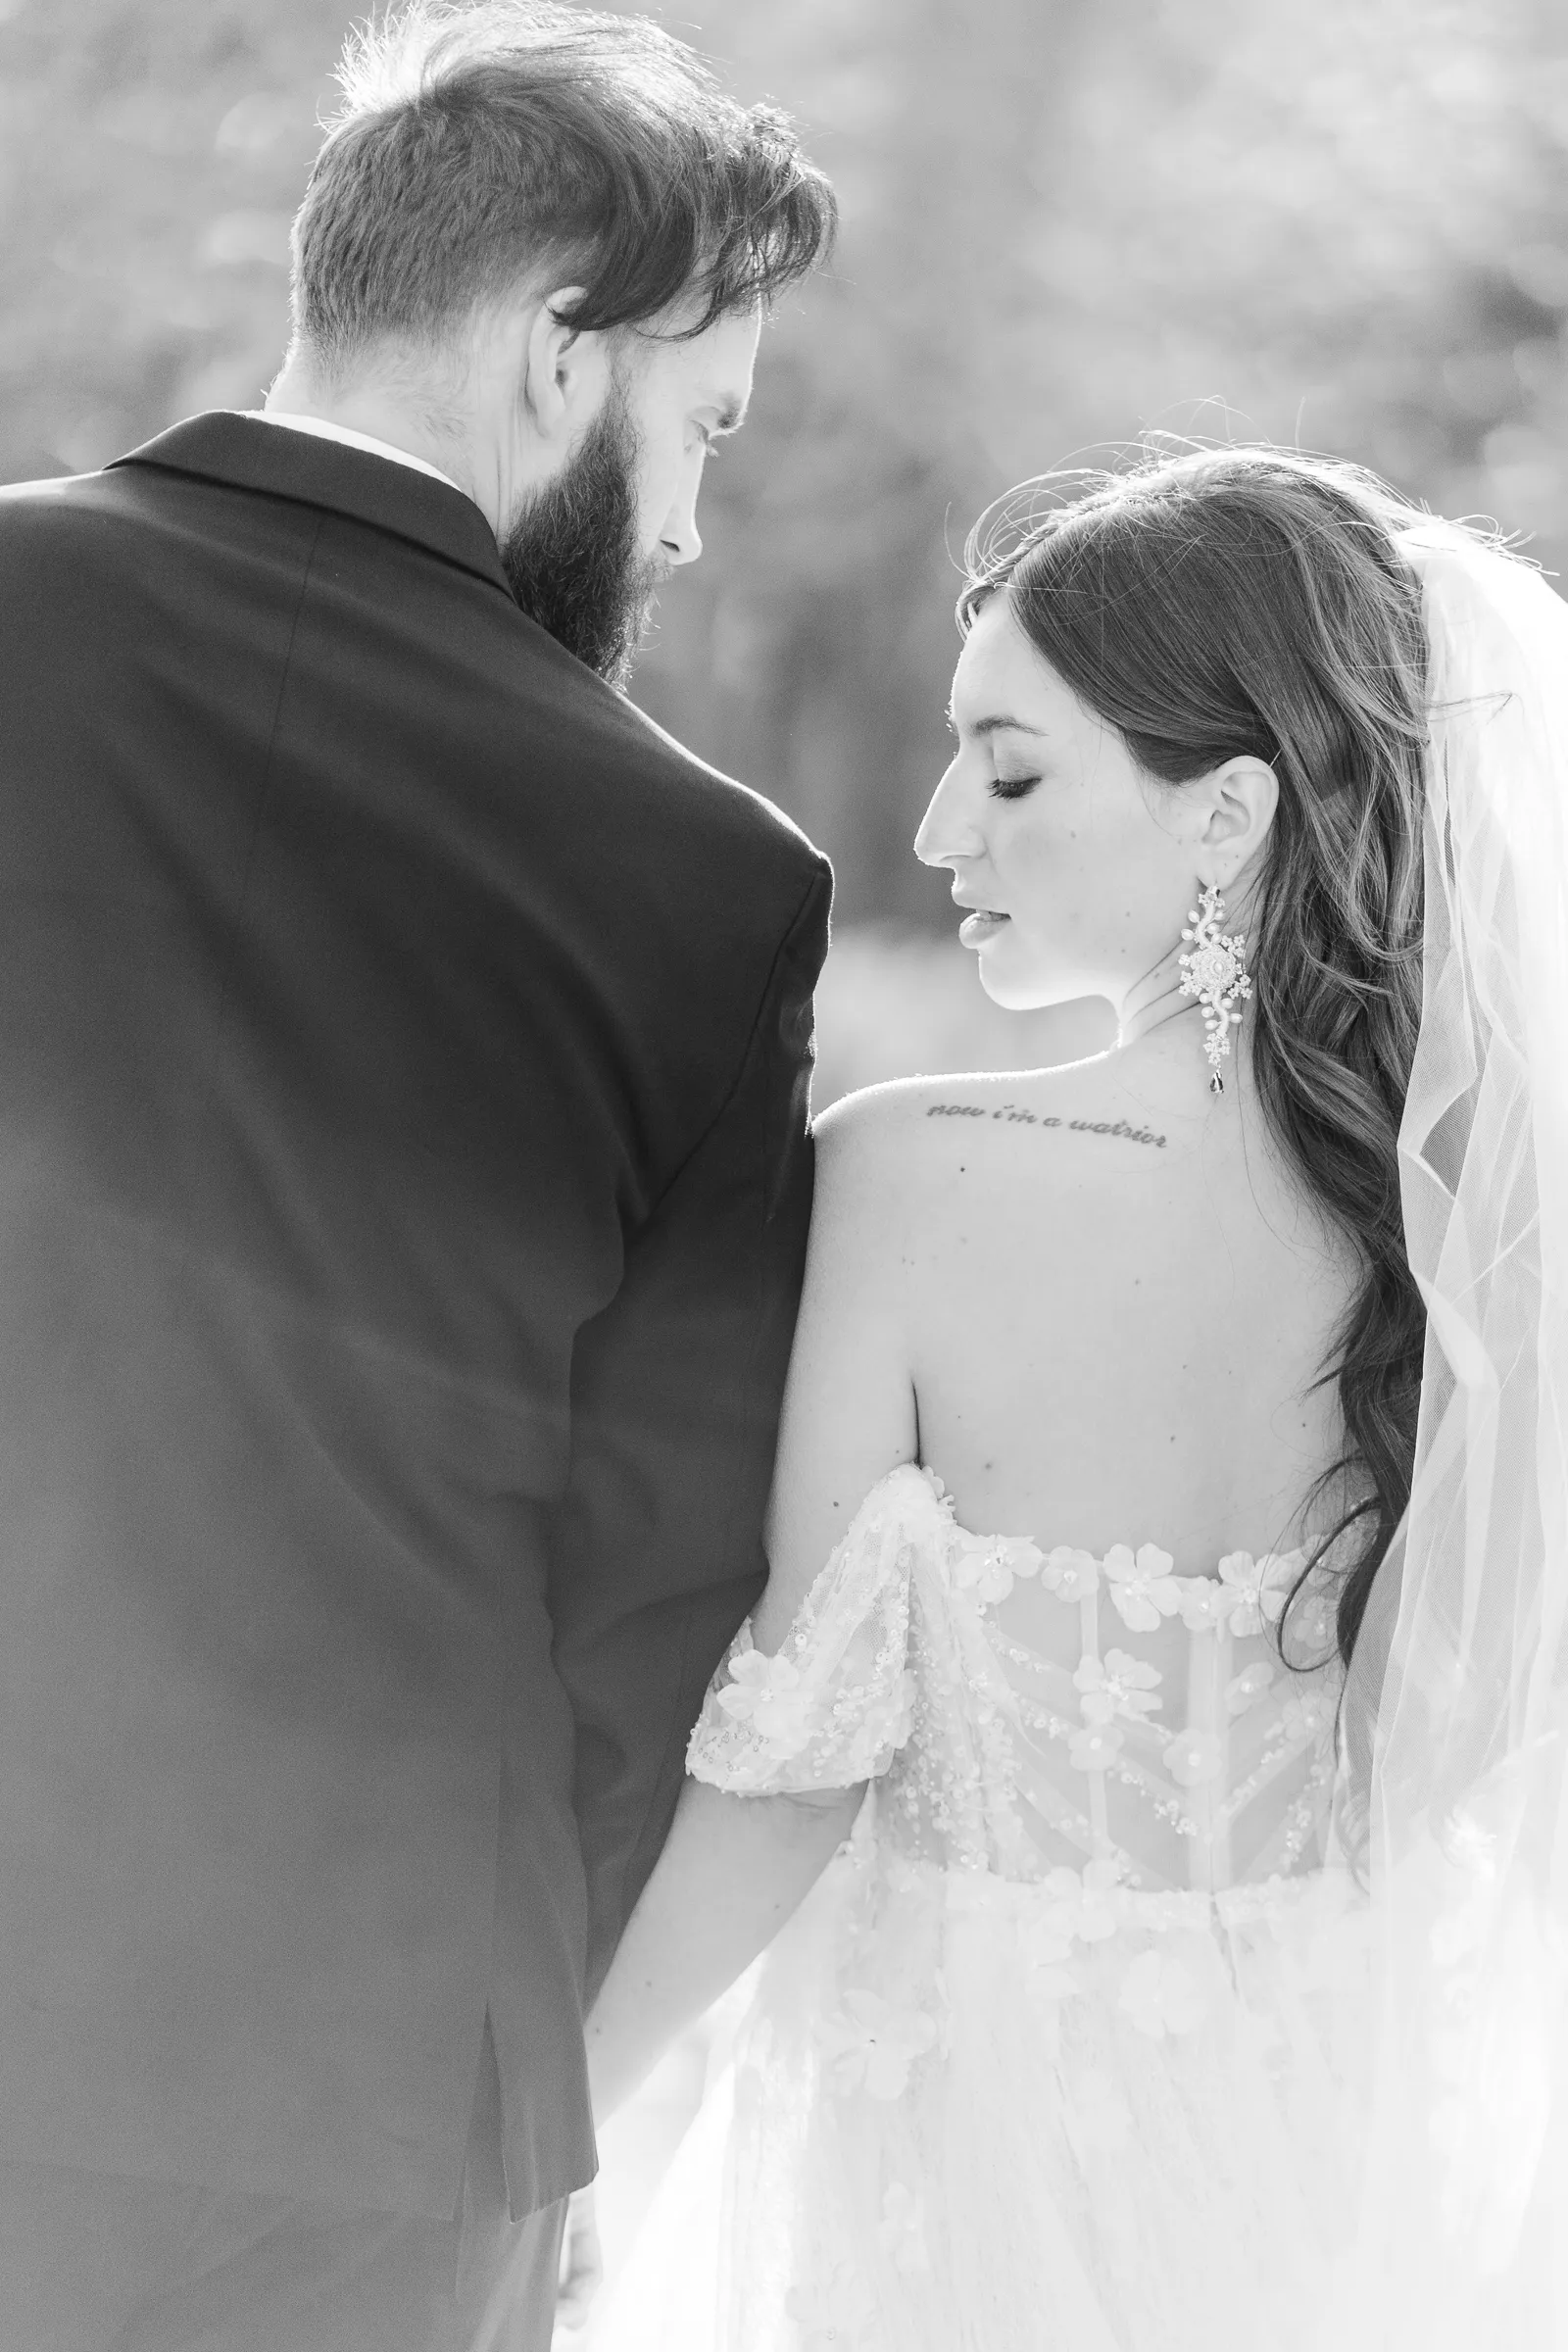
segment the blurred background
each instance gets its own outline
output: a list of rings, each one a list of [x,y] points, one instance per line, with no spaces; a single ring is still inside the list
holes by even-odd
[[[692,0],[650,11],[710,55],[738,94],[786,106],[840,187],[846,223],[835,273],[796,298],[768,333],[752,424],[710,470],[703,509],[708,557],[671,586],[634,691],[697,751],[779,800],[825,846],[839,869],[839,939],[822,996],[819,1099],[906,1070],[1063,1060],[1106,1042],[1102,1006],[1019,1018],[990,1008],[953,936],[943,878],[918,867],[907,845],[946,752],[941,717],[954,656],[955,556],[979,509],[1016,478],[1159,431],[1274,439],[1358,458],[1439,510],[1494,514],[1555,571],[1568,552],[1568,10],[1561,0]],[[197,408],[257,404],[286,339],[286,228],[316,146],[350,0],[0,0],[0,479],[92,467]]]
[[[1440,511],[1494,515],[1555,573],[1568,555],[1568,47],[1565,0],[693,0],[650,12],[709,54],[737,94],[788,108],[842,193],[845,233],[834,273],[795,298],[767,334],[752,423],[710,471],[703,502],[707,559],[671,586],[634,692],[698,752],[783,803],[831,854],[839,870],[838,933],[822,995],[818,1100],[905,1071],[1065,1060],[1108,1042],[1104,1006],[1013,1017],[988,1006],[954,938],[944,880],[918,867],[907,846],[946,753],[941,715],[955,651],[955,556],[979,509],[1015,479],[1068,461],[1091,462],[1147,431],[1271,439],[1360,459]],[[0,0],[0,479],[93,467],[193,410],[257,405],[285,345],[287,225],[312,159],[352,0]],[[609,2221],[618,2244],[702,2080],[705,2042],[697,2036],[618,2131]]]

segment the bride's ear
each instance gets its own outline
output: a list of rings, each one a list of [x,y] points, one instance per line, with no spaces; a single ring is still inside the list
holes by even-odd
[[[1222,764],[1197,787],[1207,812],[1193,847],[1214,860],[1216,871],[1211,875],[1200,868],[1200,879],[1221,879],[1218,869],[1222,864],[1227,880],[1248,864],[1266,842],[1277,807],[1279,784],[1272,765],[1254,757],[1244,755]]]

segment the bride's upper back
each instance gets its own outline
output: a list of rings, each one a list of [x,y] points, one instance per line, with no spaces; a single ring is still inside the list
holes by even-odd
[[[1087,1858],[1130,1872],[1133,1886],[1209,1888],[1293,1868],[1321,1830],[1332,1699],[1281,1673],[1276,1631],[1303,1561],[1295,1554],[1333,1523],[1301,1507],[1345,1448],[1333,1365],[1336,1338],[1360,1282],[1352,1250],[1317,1215],[1243,1085],[1212,1099],[1189,1025],[1179,1020],[1123,1053],[1064,1071],[899,1083],[851,1100],[820,1122],[817,1210],[769,1522],[771,1579],[753,1627],[764,1654],[805,1640],[837,1578],[858,1591],[886,1535],[923,1593],[908,1636],[920,1699],[899,1778],[915,1852],[1025,1878]],[[1324,1668],[1333,1649],[1329,1596],[1316,1579],[1291,1622],[1290,1666]],[[929,1488],[889,1473],[916,1462],[938,1482],[939,1509]]]
[[[946,1481],[963,1524],[1103,1551],[1116,1543],[1158,1542],[1183,1574],[1207,1573],[1227,1551],[1283,1549],[1300,1537],[1299,1509],[1344,1446],[1335,1382],[1318,1385],[1359,1280],[1354,1252],[1318,1213],[1247,1094],[1211,1098],[1195,1075],[1190,1110],[1179,1102],[1193,1042],[1174,1068],[1157,1036],[1122,1054],[1063,1071],[923,1080],[878,1089],[844,1105],[820,1124],[821,1203],[859,1269],[868,1315],[899,1333],[923,1460]]]

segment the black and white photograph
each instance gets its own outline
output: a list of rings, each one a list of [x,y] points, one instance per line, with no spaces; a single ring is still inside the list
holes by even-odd
[[[0,0],[0,2352],[1568,2352],[1568,12],[1544,0]]]

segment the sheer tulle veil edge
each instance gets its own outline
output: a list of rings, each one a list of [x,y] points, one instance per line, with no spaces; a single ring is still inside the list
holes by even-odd
[[[1422,1019],[1398,1143],[1406,1243],[1429,1321],[1409,1510],[1375,1585],[1345,1695],[1345,1833],[1369,1887],[1375,2034],[1359,2221],[1323,2341],[1340,2352],[1453,2352],[1568,2344],[1568,2231],[1550,2226],[1568,2207],[1565,2003],[1568,1999],[1568,609],[1535,567],[1459,526],[1409,516],[1397,536],[1420,577],[1431,652]]]

